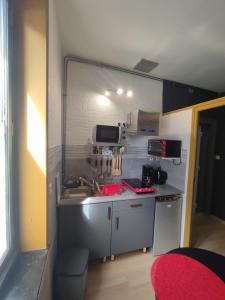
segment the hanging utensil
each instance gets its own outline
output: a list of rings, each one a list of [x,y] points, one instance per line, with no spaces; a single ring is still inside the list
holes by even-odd
[[[118,146],[116,149],[117,162],[116,167],[116,176],[120,176],[121,175],[120,168],[120,149]]]
[[[96,155],[94,163],[95,165],[95,171],[97,177],[98,171],[98,162],[97,157]]]
[[[105,160],[104,159],[104,164],[103,164],[105,168],[104,169],[104,178],[107,178],[108,174],[108,168],[109,160],[107,156]]]
[[[108,176],[110,176],[111,178],[112,174],[111,175],[112,167],[112,157],[109,158],[108,169]]]
[[[116,164],[117,162],[116,157],[113,153],[112,158],[111,173],[112,176],[116,176]]]
[[[124,147],[121,147],[120,150],[120,177],[122,174],[122,161],[124,150],[125,150]]]
[[[116,171],[116,176],[119,176],[120,175],[119,168],[120,161],[119,158],[119,154],[117,154],[117,158]]]
[[[103,173],[103,158],[100,158],[100,174],[99,178],[102,179],[104,178]]]
[[[99,158],[97,155],[96,160],[96,170],[97,168],[96,173],[97,178],[99,178],[100,174],[99,172],[100,168],[100,165]]]

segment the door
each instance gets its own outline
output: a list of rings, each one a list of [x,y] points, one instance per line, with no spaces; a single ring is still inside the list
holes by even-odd
[[[197,189],[198,183],[199,165],[200,151],[201,137],[202,135],[201,128],[199,125],[198,129],[197,140],[196,157],[196,161],[195,174],[194,183],[193,200],[192,210],[192,214],[193,216],[196,212],[197,204]]]
[[[111,255],[119,254],[143,248],[152,246],[153,238],[154,211],[155,207],[155,201],[153,197],[148,199],[141,199],[133,200],[119,201],[113,209],[112,232]]]
[[[196,173],[197,182],[196,185],[197,190],[196,191],[196,212],[203,213],[207,215],[211,214],[213,183],[214,157],[215,151],[216,124],[214,120],[200,118],[200,125],[199,123],[200,133],[199,137],[200,139],[200,144],[198,164],[196,167],[197,168]]]
[[[101,258],[106,256],[110,256],[111,230],[112,203],[110,202],[108,203],[91,204],[81,205],[67,206],[63,206],[59,208],[59,248],[61,251],[70,247],[85,247],[89,248],[90,252],[90,258],[93,259]]]

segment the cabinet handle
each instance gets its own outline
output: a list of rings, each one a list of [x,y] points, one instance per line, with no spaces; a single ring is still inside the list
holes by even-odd
[[[111,207],[108,207],[108,220],[111,220]]]
[[[116,229],[119,230],[119,217],[117,217],[116,220]]]
[[[130,205],[132,208],[142,207],[144,205],[142,204],[134,204]]]

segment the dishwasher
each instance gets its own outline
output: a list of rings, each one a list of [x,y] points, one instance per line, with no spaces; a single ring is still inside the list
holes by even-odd
[[[155,216],[154,230],[153,249],[153,256],[160,255],[166,253],[171,250],[180,246],[181,222],[182,195],[172,195],[168,196],[164,196],[156,197]]]

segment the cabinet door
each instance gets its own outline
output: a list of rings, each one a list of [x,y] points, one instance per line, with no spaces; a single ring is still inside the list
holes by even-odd
[[[112,206],[112,202],[108,203],[90,204],[85,205],[67,206],[63,206],[59,208],[59,248],[61,251],[70,247],[76,246],[77,247],[85,247],[89,248],[90,252],[90,258],[93,259],[99,258],[110,255],[111,231],[111,224]]]
[[[113,255],[125,252],[127,252],[146,247],[151,247],[153,242],[153,231],[154,217],[155,201],[153,197],[146,202],[146,199],[139,199],[125,203],[121,203],[121,210],[119,205],[117,203],[117,208],[113,212],[112,229],[112,233],[111,254]]]

